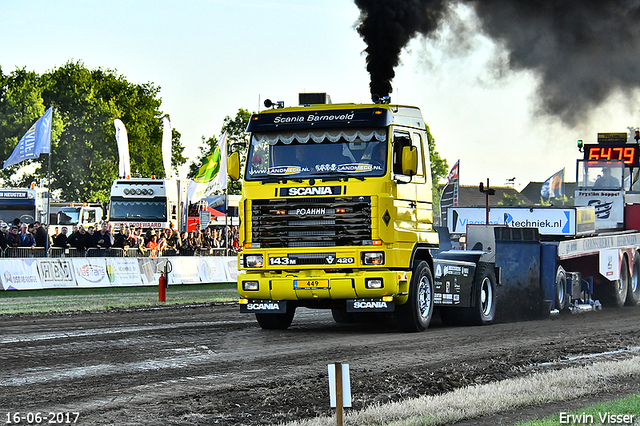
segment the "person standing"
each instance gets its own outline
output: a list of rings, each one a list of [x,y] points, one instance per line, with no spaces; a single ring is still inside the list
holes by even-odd
[[[54,247],[63,248],[69,248],[68,237],[68,228],[65,226],[63,226],[61,232],[61,233],[54,237],[53,244]]]
[[[107,249],[108,251],[112,246],[112,240],[111,235],[109,232],[109,226],[107,222],[103,222],[99,231],[94,233],[93,237],[94,237],[95,244],[98,248]]]
[[[38,221],[33,222],[34,232],[35,246],[41,248],[47,248],[48,233],[44,226]]]
[[[20,240],[20,247],[35,247],[36,242],[34,237],[32,233],[28,232],[28,226],[26,223],[22,223],[20,228],[21,230],[20,234],[18,236]]]

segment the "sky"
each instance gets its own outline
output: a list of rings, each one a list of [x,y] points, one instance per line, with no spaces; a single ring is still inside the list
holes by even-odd
[[[153,83],[160,88],[161,112],[169,114],[173,127],[180,132],[188,163],[179,169],[179,177],[186,177],[189,163],[197,158],[203,137],[219,136],[225,116],[234,117],[240,107],[257,112],[267,98],[294,107],[300,92],[328,92],[333,102],[370,102],[369,82],[364,51],[366,47],[355,28],[360,12],[351,0],[318,0],[310,3],[293,0],[74,0],[0,0],[0,65],[5,74],[21,67],[41,74],[71,61],[82,61],[86,67],[112,69],[132,83]],[[419,106],[436,142],[436,149],[451,165],[460,160],[460,180],[463,185],[476,185],[489,179],[491,186],[502,186],[515,177],[514,186],[520,191],[531,181],[542,182],[564,167],[566,182],[575,182],[575,160],[581,156],[575,145],[578,139],[594,143],[598,132],[624,132],[640,124],[640,109],[636,93],[616,93],[586,118],[570,128],[555,117],[539,114],[535,89],[540,80],[531,72],[500,72],[494,65],[503,53],[500,46],[479,34],[460,40],[444,29],[437,41],[415,38],[403,49],[392,85],[391,103]]]

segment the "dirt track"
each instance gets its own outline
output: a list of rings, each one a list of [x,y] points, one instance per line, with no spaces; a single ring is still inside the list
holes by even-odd
[[[640,347],[640,307],[613,310],[534,321],[479,327],[445,327],[435,323],[426,333],[404,334],[380,325],[336,325],[327,311],[299,310],[290,329],[286,331],[264,331],[259,328],[251,315],[241,315],[233,304],[152,310],[125,310],[97,313],[0,315],[0,412],[79,412],[78,425],[156,425],[187,424],[260,425],[332,413],[328,407],[327,364],[338,361],[350,364],[355,408],[361,408],[373,402],[384,402],[449,391],[468,384],[485,383],[529,373],[540,368],[533,365],[579,355]],[[468,424],[486,424],[480,420]]]

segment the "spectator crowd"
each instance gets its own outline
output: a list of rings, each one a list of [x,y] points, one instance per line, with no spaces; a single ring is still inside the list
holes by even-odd
[[[123,224],[114,233],[113,224],[106,221],[87,227],[74,225],[70,231],[67,226],[55,227],[53,233],[49,233],[46,226],[36,221],[31,224],[21,223],[18,219],[12,223],[6,223],[0,220],[0,247],[3,251],[8,248],[45,248],[74,249],[81,254],[92,248],[107,250],[114,248],[122,249],[126,252],[133,250],[148,256],[158,256],[162,254],[192,254],[202,250],[206,250],[214,254],[226,254],[237,253],[239,249],[237,226],[226,226],[226,233],[224,226],[210,226],[202,230],[198,229],[192,232],[178,232],[173,228],[145,230]]]

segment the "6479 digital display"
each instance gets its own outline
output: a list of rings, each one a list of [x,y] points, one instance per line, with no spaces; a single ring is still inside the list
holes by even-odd
[[[608,143],[604,144],[584,144],[584,160],[589,161],[607,161],[618,160],[624,162],[625,166],[639,167],[639,149],[637,144],[615,143]]]

